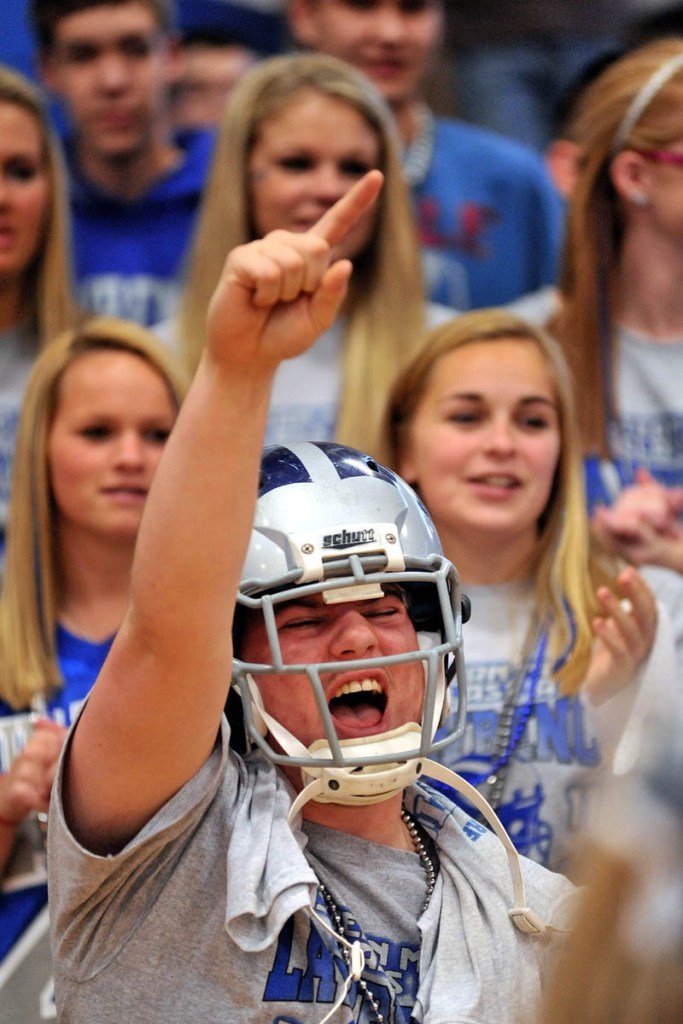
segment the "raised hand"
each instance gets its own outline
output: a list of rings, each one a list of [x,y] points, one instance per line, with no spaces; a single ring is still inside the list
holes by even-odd
[[[335,260],[332,249],[374,204],[384,179],[380,171],[370,171],[306,233],[275,232],[230,252],[210,308],[207,348],[160,461],[146,504],[135,553],[130,608],[76,727],[70,749],[68,787],[71,823],[82,842],[103,853],[120,848],[204,764],[214,747],[229,684],[232,659],[229,623],[253,521],[260,459],[274,372],[281,360],[302,353],[333,321],[344,298],[352,264]]]
[[[584,686],[587,693],[593,703],[599,704],[613,696],[633,679],[636,672],[651,650],[655,637],[657,625],[657,610],[653,592],[640,574],[632,567],[627,567],[618,577],[618,593],[613,593],[608,587],[601,587],[597,592],[597,598],[604,611],[604,616],[594,619],[593,628],[595,636],[592,656]]]
[[[332,250],[348,233],[375,202],[384,180],[380,171],[372,170],[357,183],[306,233],[297,233],[277,230],[258,240],[236,248],[229,255],[209,310],[209,349],[212,356],[226,366],[256,369],[276,366],[281,360],[302,353],[334,320],[344,299],[352,267],[348,260],[332,261]]]

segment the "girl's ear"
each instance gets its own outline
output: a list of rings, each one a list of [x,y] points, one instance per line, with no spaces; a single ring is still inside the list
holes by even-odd
[[[579,172],[579,164],[581,152],[579,145],[568,139],[557,139],[549,144],[544,157],[546,166],[557,189],[565,199],[571,198]]]
[[[611,181],[618,195],[627,202],[640,207],[649,205],[651,200],[651,191],[653,186],[651,165],[645,157],[633,150],[625,149],[617,154],[612,160],[609,171]]]

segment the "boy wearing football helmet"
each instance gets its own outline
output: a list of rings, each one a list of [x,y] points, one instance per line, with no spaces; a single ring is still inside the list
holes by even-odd
[[[520,865],[510,847],[417,778],[439,768],[428,761],[452,669],[462,676],[463,600],[456,571],[443,557],[428,516],[414,493],[393,474],[360,453],[334,445],[307,444],[268,450],[258,479],[270,384],[279,361],[303,351],[333,319],[343,298],[352,266],[335,258],[335,246],[376,200],[382,175],[372,170],[304,235],[278,231],[231,252],[209,312],[209,344],[156,476],[140,532],[129,613],[73,733],[60,767],[50,837],[57,1002],[66,1019],[98,1024],[121,1018],[169,1022],[382,1022],[532,1019],[539,993],[543,954],[574,900],[569,882],[530,863]],[[242,715],[222,716],[230,684]]]

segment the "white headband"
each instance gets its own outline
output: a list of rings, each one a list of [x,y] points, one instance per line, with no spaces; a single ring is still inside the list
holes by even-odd
[[[668,60],[657,69],[644,84],[633,99],[620,124],[615,135],[611,150],[612,156],[622,149],[626,140],[646,109],[660,90],[676,73],[683,65],[683,52]]]

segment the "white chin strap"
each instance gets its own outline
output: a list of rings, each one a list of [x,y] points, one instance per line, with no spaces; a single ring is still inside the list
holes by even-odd
[[[340,741],[340,745],[350,757],[386,754],[388,759],[385,763],[356,767],[331,765],[327,767],[312,766],[301,769],[304,786],[291,805],[287,820],[291,826],[305,804],[311,801],[349,805],[364,805],[380,802],[401,792],[423,774],[449,786],[465,797],[477,810],[503,844],[507,856],[513,890],[514,906],[507,912],[517,928],[525,934],[537,935],[556,930],[545,923],[526,903],[525,889],[519,854],[495,811],[477,789],[460,776],[439,763],[418,757],[400,760],[401,752],[406,750],[406,741],[419,745],[422,731],[418,723],[408,723],[400,728],[377,735]],[[311,756],[320,757],[331,751],[326,741],[318,740],[308,749],[277,721],[264,710],[256,682],[249,675],[248,679],[256,725],[265,732],[269,731],[281,748],[291,755],[301,757]]]
[[[456,773],[436,762],[427,759],[424,763],[424,774],[451,787],[465,797],[478,811],[502,843],[506,852],[513,889],[514,905],[508,912],[516,927],[525,934],[535,935],[558,930],[547,924],[531,909],[526,905],[526,899],[524,881],[519,854],[505,828],[493,808],[476,788]]]

